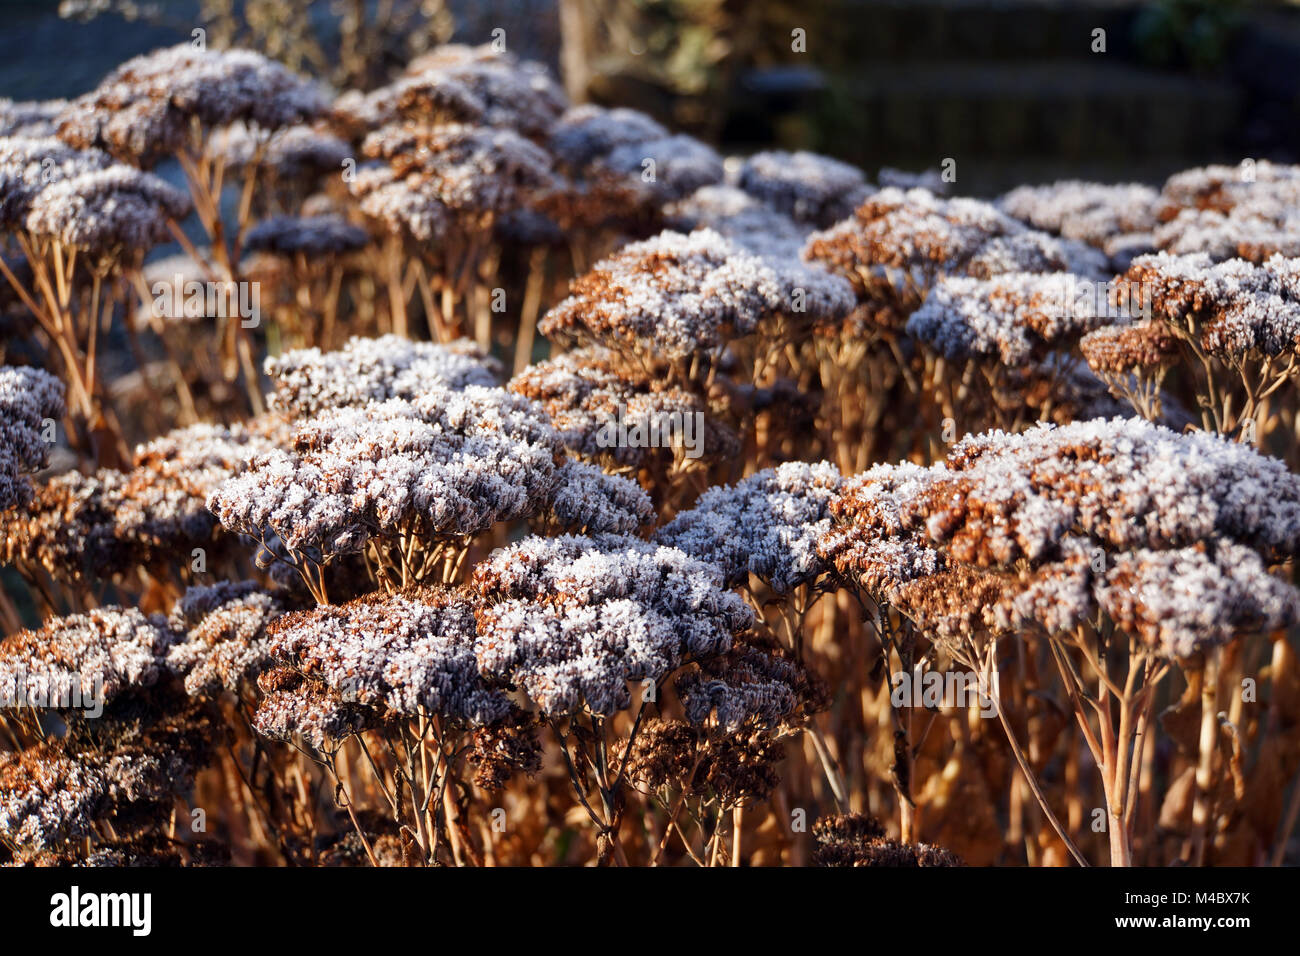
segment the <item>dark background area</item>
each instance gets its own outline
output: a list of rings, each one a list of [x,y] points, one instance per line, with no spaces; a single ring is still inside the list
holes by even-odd
[[[1172,171],[1208,162],[1258,158],[1295,162],[1300,156],[1300,6],[1225,0],[783,0],[515,0],[508,2],[451,2],[446,28],[455,41],[486,42],[495,26],[505,28],[510,50],[551,63],[580,63],[583,76],[568,78],[592,100],[635,106],[736,153],[775,145],[824,151],[873,171],[884,165],[917,171],[956,159],[959,193],[990,194],[1020,183],[1068,177],[1159,182]],[[215,9],[242,6],[238,1],[162,0],[158,17],[131,20],[111,11],[84,22],[60,18],[55,0],[0,0],[0,95],[22,100],[71,96],[87,90],[108,70],[130,56],[183,39]],[[327,34],[332,27],[331,0],[262,0],[251,5],[289,19],[306,18]],[[561,7],[582,21],[580,36],[560,29]],[[792,50],[795,29],[804,30],[805,52]],[[1097,29],[1105,31],[1105,52],[1095,51]]]

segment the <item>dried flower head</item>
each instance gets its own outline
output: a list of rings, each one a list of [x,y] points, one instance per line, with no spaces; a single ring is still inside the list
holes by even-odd
[[[170,239],[170,224],[184,218],[190,210],[190,201],[187,196],[158,177],[124,165],[115,164],[110,167],[61,180],[42,190],[31,200],[25,226],[33,235],[57,240],[65,245],[84,250],[97,259],[139,255]]]
[[[51,185],[114,166],[111,156],[97,150],[78,150],[55,138],[0,137],[0,229],[9,230],[23,228],[33,201]]]
[[[1121,236],[1151,232],[1158,224],[1155,208],[1159,193],[1150,187],[1134,183],[1113,185],[1067,180],[1041,186],[1026,186],[1013,189],[999,200],[998,205],[1008,214],[1036,229],[1085,242],[1098,248]]]
[[[746,583],[752,573],[779,594],[787,594],[800,585],[814,581],[826,568],[816,549],[816,541],[830,529],[829,501],[838,494],[842,482],[838,469],[828,461],[814,464],[791,462],[756,473],[733,486],[711,488],[704,492],[691,510],[682,513],[656,533],[655,540],[678,549],[721,570],[729,587]]]
[[[590,103],[570,108],[560,117],[551,130],[548,147],[563,168],[571,174],[579,174],[618,147],[666,139],[670,134],[663,126],[646,114],[627,108],[607,109]]]
[[[147,617],[137,609],[107,606],[84,613],[49,619],[36,631],[23,631],[0,644],[0,697],[6,700],[34,700],[51,702],[52,709],[109,704],[126,691],[150,687],[167,673],[166,654],[176,638],[163,616]]]
[[[43,370],[27,367],[0,366],[0,512],[13,507],[24,505],[31,499],[31,489],[26,475],[46,467],[48,460],[47,421],[57,421],[63,418],[65,391],[61,382]]]
[[[969,199],[940,199],[926,191],[885,188],[869,197],[848,220],[810,237],[804,251],[804,257],[850,279],[861,302],[872,304],[871,322],[896,329],[920,303],[931,284],[942,274],[983,278],[1013,272],[1037,273],[1071,271],[1090,278],[1101,273],[1105,263],[1102,254],[1080,243],[1058,239],[1027,228],[989,204]]]
[[[613,351],[595,345],[565,353],[553,359],[527,367],[508,383],[509,390],[538,402],[550,418],[567,450],[589,461],[626,468],[639,468],[656,464],[667,466],[685,451],[680,442],[617,441],[617,424],[622,423],[630,435],[682,434],[679,427],[688,422],[704,422],[703,434],[698,436],[698,451],[708,460],[727,460],[739,452],[739,439],[734,431],[711,415],[702,399],[693,393],[628,368]]]
[[[476,652],[480,669],[489,678],[519,686],[549,715],[559,716],[585,710],[607,715],[630,705],[629,680],[660,680],[688,659],[723,653],[752,622],[752,614],[740,598],[724,589],[719,571],[672,548],[656,546],[635,538],[611,535],[567,536],[529,539],[496,552],[474,570],[473,582],[488,602],[479,611],[479,633]]]
[[[223,690],[237,692],[250,685],[271,660],[267,626],[283,613],[282,605],[253,581],[235,582],[221,582],[212,586],[196,586],[188,589],[174,608],[168,624],[179,637],[167,654],[168,667],[184,680],[187,692],[195,696],[213,695]]]
[[[812,858],[813,865],[824,867],[952,867],[964,865],[958,857],[946,849],[921,843],[908,844],[886,839],[883,827],[873,818],[864,814],[847,814],[820,819],[813,826],[813,833],[817,846]]]
[[[625,352],[630,348],[679,362],[699,352],[717,352],[733,338],[753,334],[767,319],[798,314],[811,321],[832,320],[847,313],[852,304],[848,288],[819,270],[800,268],[798,263],[763,260],[707,229],[685,235],[669,231],[644,242],[630,244],[572,283],[569,297],[552,309],[538,325],[543,334],[564,342],[602,344]]]
[[[705,185],[686,198],[664,205],[665,223],[672,229],[686,231],[702,228],[710,229],[749,251],[761,256],[791,259],[798,259],[803,246],[812,230],[811,226],[798,222],[739,188],[725,185]]]
[[[266,360],[264,370],[275,386],[272,405],[298,418],[345,406],[362,406],[395,398],[411,400],[430,387],[458,390],[471,385],[489,387],[496,384],[501,365],[473,342],[463,339],[444,344],[418,343],[392,334],[374,338],[353,337],[341,349],[325,352],[318,348],[297,349]]]
[[[503,693],[488,686],[479,675],[475,660],[475,596],[463,590],[426,587],[391,595],[374,594],[340,606],[324,606],[287,615],[271,626],[271,651],[275,657],[294,667],[308,680],[321,682],[346,702],[372,708],[384,715],[416,716],[436,714],[458,723],[479,726],[501,721],[510,714],[510,703]]]
[[[206,50],[185,43],[133,58],[110,73],[95,90],[69,104],[61,118],[59,135],[74,146],[101,148],[126,161],[147,168],[163,156],[177,152],[188,144],[194,120],[209,129],[240,122],[267,133],[312,119],[324,111],[325,99],[312,83],[258,53],[245,50]]]
[[[799,221],[825,228],[851,215],[871,191],[861,171],[855,167],[832,158],[805,151],[794,152],[771,151],[757,153],[746,160],[739,172],[736,184],[746,192]]]
[[[431,541],[475,535],[497,522],[531,516],[544,506],[553,485],[556,459],[561,455],[560,442],[537,405],[503,390],[473,386],[454,391],[434,386],[409,402],[396,398],[366,406],[332,408],[298,424],[291,451],[277,451],[255,458],[247,472],[226,482],[208,497],[208,505],[227,529],[267,542],[273,539],[321,564],[334,555],[361,550],[371,538]]]
[[[1106,287],[1068,273],[1006,273],[986,279],[943,277],[931,288],[923,304],[907,319],[906,332],[949,359],[988,358],[1010,367],[1021,367],[1040,360],[1053,350],[1061,350],[1084,333],[1112,320],[1104,303],[1094,293]]]
[[[569,459],[555,473],[555,488],[549,499],[545,512],[546,522],[550,528],[581,534],[613,533],[618,534],[634,534],[642,527],[654,522],[655,510],[649,494],[638,484],[630,479],[605,473],[597,465]]]
[[[1145,290],[1155,316],[1196,336],[1203,351],[1217,356],[1234,356],[1256,351],[1271,356],[1293,353],[1300,341],[1300,259],[1271,258],[1260,267],[1239,259],[1215,264],[1205,254],[1178,256],[1162,253],[1136,259],[1123,279]]]
[[[341,255],[363,248],[370,239],[365,230],[336,215],[316,216],[277,216],[258,223],[249,230],[245,238],[245,249],[288,256],[300,253],[314,259]]]
[[[272,739],[292,742],[299,738],[316,751],[333,752],[349,737],[359,733],[374,722],[374,714],[355,702],[348,702],[322,682],[308,679],[292,667],[276,667],[263,673],[258,679],[258,686],[264,693],[253,718],[253,727],[260,734]]]
[[[60,99],[41,101],[17,101],[0,97],[0,137],[20,136],[25,137],[49,137],[55,135],[57,127],[57,117],[67,105],[67,101]]]
[[[532,191],[551,185],[550,158],[542,149],[510,130],[452,124],[435,127],[396,125],[381,128],[367,137],[362,147],[367,156],[384,160],[384,165],[361,171],[348,185],[364,212],[387,225],[394,232],[406,231],[419,241],[439,237],[450,223],[473,230],[492,217],[523,207]]]

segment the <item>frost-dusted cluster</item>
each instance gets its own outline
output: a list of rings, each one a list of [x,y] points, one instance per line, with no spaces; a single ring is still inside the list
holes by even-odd
[[[57,127],[57,117],[66,106],[66,100],[59,99],[40,101],[16,101],[11,99],[0,97],[0,137],[20,136],[27,137],[49,137],[55,134]]]
[[[499,389],[470,386],[459,392],[433,386],[410,402],[396,398],[366,406],[331,408],[297,424],[291,451],[276,451],[256,458],[246,472],[228,481],[209,496],[208,505],[226,528],[266,542],[274,539],[320,563],[337,554],[361,550],[371,538],[427,540],[475,535],[497,522],[530,516],[544,505],[552,489],[560,442],[539,408],[527,400]]]
[[[735,733],[748,723],[770,728],[789,717],[800,704],[801,689],[807,682],[798,665],[784,657],[747,646],[742,646],[679,677],[674,684],[687,721],[694,726],[705,725],[712,717],[715,728],[726,733]]]
[[[1158,194],[1153,188],[1139,184],[1105,184],[1068,180],[1041,186],[1026,186],[1015,188],[1000,199],[998,205],[1008,214],[1036,229],[1087,243],[1106,252],[1113,262],[1124,265],[1127,250],[1145,245],[1147,252],[1152,246],[1152,232],[1158,224],[1156,209]]]
[[[0,136],[0,229],[9,230],[23,228],[33,200],[51,185],[114,166],[111,156],[97,150],[78,150],[57,139],[48,137]]]
[[[271,628],[271,651],[276,658],[292,666],[309,680],[321,682],[344,701],[376,709],[383,714],[414,716],[426,713],[477,726],[503,720],[511,710],[506,695],[488,686],[478,673],[475,657],[475,598],[462,590],[429,587],[388,595],[373,595],[339,606],[322,606],[282,617]]]
[[[323,111],[326,102],[314,84],[261,54],[245,50],[207,50],[184,44],[146,54],[125,62],[105,78],[95,90],[71,102],[60,118],[59,135],[74,146],[99,148],[144,168],[187,147],[195,120],[209,129],[240,122],[267,133],[312,119]]]
[[[241,470],[250,458],[270,451],[286,438],[284,424],[273,417],[238,426],[197,425],[179,429],[136,449],[133,468],[126,473],[104,468],[92,475],[69,471],[37,487],[29,508],[4,515],[4,546],[0,556],[8,563],[26,563],[44,568],[59,581],[106,580],[137,565],[149,567],[161,562],[191,562],[193,547],[210,548],[218,522],[206,507],[206,497],[223,481]]]
[[[353,337],[340,349],[333,351],[310,348],[294,350],[266,359],[265,370],[275,388],[272,403],[295,417],[304,417],[342,406],[362,406],[395,398],[411,400],[430,387],[460,390],[470,385],[488,387],[496,385],[500,366],[475,343],[463,339],[444,344],[415,342],[399,336],[387,335],[374,338]]]
[[[634,534],[642,527],[653,522],[656,513],[649,494],[636,482],[624,477],[607,474],[594,464],[569,459],[556,472],[554,490],[549,499],[545,517],[554,528],[581,534],[611,533],[620,534]]]
[[[488,602],[479,612],[477,657],[480,669],[487,677],[519,686],[551,717],[585,710],[607,715],[630,705],[629,680],[660,680],[687,660],[723,653],[752,622],[752,613],[739,597],[725,589],[718,569],[695,560],[676,549],[654,545],[637,538],[610,535],[566,536],[551,538],[531,538],[498,551],[474,570],[473,582]]]
[[[753,334],[770,318],[799,315],[808,320],[832,319],[845,314],[852,305],[848,289],[819,271],[790,267],[757,257],[706,228],[686,235],[669,231],[644,242],[630,244],[572,283],[570,296],[546,314],[539,327],[544,334],[562,341],[603,344],[613,348],[630,347],[677,362],[700,352],[717,351],[734,338]]]
[[[53,618],[35,631],[23,631],[0,644],[0,697],[6,700],[38,700],[73,703],[90,707],[92,702],[110,703],[124,692],[153,686],[167,671],[166,654],[176,638],[163,616],[146,616],[137,609],[106,606],[85,613]]]
[[[1175,256],[1164,253],[1136,258],[1124,278],[1143,289],[1155,316],[1196,336],[1202,349],[1211,354],[1232,356],[1254,351],[1267,355],[1292,354],[1300,341],[1300,259],[1271,258],[1261,266],[1237,259],[1215,264],[1204,254]]]
[[[715,487],[705,491],[691,510],[684,512],[657,532],[654,540],[676,548],[721,570],[729,587],[746,583],[751,573],[782,595],[819,577],[826,567],[816,551],[817,540],[830,529],[829,502],[838,493],[842,480],[838,469],[828,461],[814,464],[791,462],[755,474],[733,486]]]
[[[42,370],[28,367],[0,366],[0,511],[27,503],[32,494],[27,475],[47,465],[49,447],[47,422],[56,422],[63,417],[65,389],[60,381]]]
[[[271,660],[267,626],[284,612],[282,605],[253,581],[223,582],[214,585],[190,587],[177,603],[169,619],[169,625],[178,637],[167,654],[167,663],[172,672],[183,678],[187,692],[194,696],[210,695],[225,690],[237,692],[249,687]]]
[[[32,235],[57,240],[65,245],[85,250],[93,256],[106,258],[144,252],[169,239],[171,224],[184,218],[190,208],[190,200],[186,195],[154,175],[123,165],[116,165],[56,182],[32,198],[25,225]]]
[[[683,389],[665,384],[626,368],[614,351],[595,345],[566,352],[553,359],[527,367],[509,382],[509,390],[536,401],[544,409],[568,450],[584,459],[636,469],[657,460],[670,459],[682,449],[655,445],[650,441],[618,441],[617,426],[621,423],[627,432],[649,437],[657,424],[660,435],[667,433],[667,424],[704,420],[704,429],[699,438],[701,456],[710,460],[731,458],[739,449],[739,439],[732,430],[715,419],[698,396]]]
[[[666,205],[664,209],[665,222],[670,228],[681,231],[708,228],[759,256],[798,259],[812,228],[775,209],[741,189],[727,185],[709,185],[699,189],[686,198]]]
[[[1291,585],[1269,573],[1268,563],[1293,555],[1300,544],[1300,481],[1278,461],[1207,432],[1179,434],[1136,418],[1040,427],[1019,435],[992,432],[962,440],[942,463],[927,469],[911,465],[879,466],[849,481],[831,508],[837,524],[820,542],[824,555],[865,591],[893,603],[940,636],[959,636],[981,626],[1003,629],[1036,625],[1048,633],[1071,631],[1104,610],[1115,624],[1167,654],[1181,657],[1242,632],[1285,626],[1295,618],[1300,598]]]
[[[1070,340],[1112,320],[1104,301],[1099,303],[1096,291],[1105,291],[1105,286],[1069,273],[1008,273],[985,279],[946,276],[932,287],[923,304],[907,319],[906,332],[949,359],[990,358],[1010,367],[1023,366],[1040,359],[1051,349],[1069,345]]]
[[[406,125],[385,127],[369,135],[362,146],[366,155],[383,161],[382,165],[370,166],[358,172],[348,185],[363,211],[395,232],[407,232],[417,240],[439,239],[452,226],[475,227],[486,217],[503,214],[524,205],[531,192],[551,183],[550,159],[544,150],[510,130],[458,124],[429,127]]]
[[[370,239],[365,230],[346,221],[343,217],[335,215],[313,216],[278,216],[262,221],[250,229],[245,239],[245,249],[281,255],[301,254],[312,258],[341,255],[364,247]]]
[[[769,151],[758,153],[748,158],[740,169],[735,183],[744,191],[798,221],[826,228],[847,217],[864,201],[871,191],[861,171],[855,167],[832,158],[805,151],[790,152]]]
[[[897,328],[920,303],[926,290],[942,274],[983,278],[1013,272],[1049,272],[1072,271],[1087,277],[1097,276],[1104,266],[1104,255],[1079,242],[1056,238],[1028,228],[990,204],[966,198],[941,199],[924,190],[885,188],[871,195],[849,219],[810,237],[804,249],[805,258],[849,279],[862,302],[872,308],[875,323]]]

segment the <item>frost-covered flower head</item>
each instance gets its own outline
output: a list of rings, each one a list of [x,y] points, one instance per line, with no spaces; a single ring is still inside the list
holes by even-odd
[[[728,459],[739,451],[739,440],[734,431],[710,415],[704,401],[695,394],[630,369],[610,350],[597,345],[568,352],[550,360],[529,366],[511,380],[508,389],[540,403],[569,451],[587,460],[627,468],[670,464],[685,450],[647,441],[617,441],[617,426],[621,423],[630,432],[647,436],[656,422],[662,435],[665,423],[704,422],[703,434],[698,436],[698,451],[708,460]]]
[[[61,118],[59,135],[74,146],[101,148],[124,160],[147,169],[162,157],[188,146],[194,120],[209,129],[240,122],[267,133],[312,119],[324,111],[325,101],[313,83],[260,54],[246,50],[207,50],[184,44],[132,58],[109,74],[95,90],[71,102]]]
[[[738,596],[724,589],[721,572],[674,549],[618,535],[568,536],[529,539],[498,551],[474,570],[473,583],[488,603],[480,609],[476,653],[480,669],[487,677],[521,687],[547,715],[560,716],[584,709],[607,715],[630,705],[629,680],[660,680],[687,660],[723,653],[752,622],[752,613]]]
[[[459,538],[477,534],[497,522],[531,516],[543,507],[553,486],[555,463],[562,452],[559,440],[535,404],[499,389],[470,386],[459,392],[434,386],[409,402],[396,398],[366,406],[332,408],[298,424],[291,449],[257,457],[245,473],[225,483],[208,498],[208,505],[226,528],[267,542],[276,537],[291,551],[307,553],[319,564],[337,554],[361,550],[371,538]]]
[[[677,134],[647,141],[622,144],[613,149],[597,163],[596,174],[615,179],[622,179],[648,194],[648,201],[660,204],[684,197],[701,187],[721,182],[723,175],[723,159],[709,146],[690,136]]]
[[[370,239],[365,230],[348,222],[340,215],[319,215],[315,216],[276,216],[258,223],[249,230],[245,238],[245,249],[280,255],[304,254],[314,261],[323,257],[339,256],[363,248]]]
[[[275,386],[272,404],[295,417],[304,417],[340,406],[362,406],[395,398],[413,400],[430,386],[458,390],[471,385],[487,387],[495,386],[501,365],[472,341],[463,339],[443,344],[414,342],[394,334],[373,338],[352,337],[341,349],[325,352],[316,347],[290,351],[266,360],[264,370]]]
[[[653,504],[647,492],[636,482],[624,477],[607,474],[594,464],[569,459],[556,471],[554,490],[549,498],[545,513],[545,522],[553,528],[583,534],[609,533],[634,534],[642,527],[653,522],[655,515]]]
[[[848,288],[818,270],[800,269],[797,264],[761,259],[706,228],[686,235],[669,231],[643,242],[628,245],[572,283],[569,297],[552,309],[538,325],[543,334],[565,342],[602,344],[621,351],[631,349],[679,362],[699,352],[717,352],[733,338],[753,334],[767,319],[799,313],[813,321],[843,316],[851,306]]]
[[[681,231],[708,228],[759,256],[772,256],[790,259],[798,259],[812,227],[798,222],[739,188],[726,185],[709,185],[700,188],[686,198],[667,204],[664,209],[665,222],[670,228]]]
[[[1096,329],[1083,336],[1079,343],[1081,353],[1091,369],[1101,375],[1119,376],[1137,371],[1148,373],[1173,365],[1178,361],[1177,341],[1165,323],[1158,320],[1145,321],[1107,325]]]
[[[766,151],[750,156],[740,168],[736,182],[739,188],[798,221],[825,228],[849,216],[871,191],[862,172],[854,166],[829,157],[806,151]]]
[[[31,201],[24,227],[33,235],[57,240],[65,245],[84,250],[97,259],[110,259],[124,254],[136,257],[171,238],[169,224],[184,218],[190,210],[190,201],[187,196],[158,177],[121,164],[59,181],[42,190]]]
[[[27,367],[0,366],[0,511],[25,504],[31,499],[31,489],[27,475],[47,466],[49,445],[46,439],[46,421],[59,421],[64,415],[65,388],[60,381],[43,370]]]
[[[490,126],[512,129],[533,140],[542,141],[568,105],[567,97],[544,65],[533,61],[519,61],[508,54],[459,56],[436,52],[433,56],[417,58],[408,68],[409,79],[433,89],[454,83],[468,92],[481,107],[476,120]]]
[[[1296,617],[1300,597],[1288,583],[1268,573],[1267,563],[1292,555],[1300,544],[1300,482],[1282,463],[1210,433],[1179,434],[1135,418],[1041,427],[1016,436],[995,431],[965,439],[935,467],[879,466],[847,482],[843,495],[830,506],[837,523],[820,547],[842,573],[949,637],[980,625],[1005,629],[1033,624],[1049,633],[1080,627],[1102,609],[1119,625],[1170,655],[1181,656],[1240,631],[1284,626]],[[921,559],[909,581],[895,574],[882,560],[905,553]]]
[[[57,117],[66,106],[68,101],[60,99],[42,101],[17,101],[0,97],[0,137],[18,136],[29,137],[49,137],[55,135],[57,128]]]
[[[736,733],[747,724],[771,728],[787,719],[809,696],[808,677],[797,664],[783,656],[742,644],[721,657],[702,663],[699,668],[685,673],[675,681],[675,690],[682,704],[686,720],[694,726],[704,725],[712,719],[715,728],[725,733]]]
[[[1261,266],[1237,259],[1215,264],[1205,255],[1174,256],[1162,253],[1136,258],[1123,280],[1144,290],[1155,316],[1197,337],[1201,348],[1212,355],[1233,356],[1255,351],[1268,355],[1291,354],[1300,342],[1300,259],[1271,258]]]
[[[990,204],[965,198],[941,199],[924,190],[885,188],[867,198],[851,218],[823,232],[810,236],[803,257],[849,279],[862,302],[872,306],[876,322],[896,329],[920,303],[931,284],[940,276],[953,275],[985,278],[1006,273],[1072,271],[1089,278],[1099,275],[1105,263],[1102,254],[1081,243],[1058,239],[1028,228]]]
[[[366,138],[363,149],[367,156],[382,160],[383,165],[362,170],[348,185],[365,212],[395,232],[407,231],[419,241],[437,237],[452,224],[474,229],[486,219],[523,207],[533,191],[551,184],[550,157],[540,148],[512,131],[483,126],[451,124],[432,128],[412,125],[394,125],[381,128]]]
[[[908,318],[906,333],[950,359],[980,358],[997,360],[1003,365],[1018,368],[1042,358],[1048,352],[1066,346],[1080,335],[1112,320],[1104,301],[1105,286],[1069,273],[1008,273],[985,279],[943,277],[931,288],[923,304]]]
[[[44,568],[59,581],[106,580],[135,566],[190,559],[193,547],[212,548],[217,522],[206,506],[207,495],[226,479],[240,471],[251,458],[279,446],[283,425],[272,417],[241,426],[196,425],[177,430],[136,449],[132,471],[101,470],[91,477],[70,471],[37,488],[30,508],[6,516],[2,556],[9,562],[27,562]]]
[[[183,677],[187,692],[195,696],[213,695],[223,690],[237,692],[248,686],[265,668],[271,659],[267,629],[269,624],[283,613],[283,606],[256,582],[223,582],[211,586],[190,587],[177,603],[169,619],[169,625],[178,637],[167,653],[167,664],[171,671]]]
[[[111,156],[98,150],[78,150],[55,138],[44,137],[0,136],[0,229],[7,230],[23,228],[33,201],[42,191],[60,182],[114,166]]]
[[[656,533],[655,541],[678,549],[721,570],[729,587],[746,583],[751,573],[781,595],[816,579],[826,568],[816,549],[817,540],[830,529],[829,502],[839,491],[842,477],[834,464],[791,462],[756,473],[733,486],[715,487],[704,492],[691,510],[682,513]]]
[[[1282,202],[1254,201],[1241,203],[1226,212],[1210,209],[1187,209],[1179,211],[1175,218],[1155,229],[1151,237],[1151,251],[1157,249],[1178,255],[1203,253],[1216,262],[1239,257],[1259,264],[1274,255],[1300,256],[1300,209],[1294,199]]]
[[[597,160],[606,156],[617,147],[666,139],[670,134],[664,127],[645,113],[626,108],[609,109],[591,104],[586,104],[573,107],[566,111],[553,126],[547,146],[563,168],[572,175],[580,173]]]
[[[253,726],[258,733],[275,740],[294,742],[300,738],[317,751],[328,752],[336,750],[345,739],[366,729],[374,723],[375,715],[368,709],[354,702],[347,701],[321,681],[309,679],[292,667],[282,666],[265,671],[258,679],[258,685],[263,694],[254,717]]]
[[[1190,169],[1171,175],[1162,188],[1158,213],[1162,220],[1174,219],[1181,209],[1196,209],[1226,212],[1242,203],[1255,202],[1266,196],[1275,201],[1289,201],[1293,206],[1300,197],[1300,166],[1273,163],[1266,160],[1249,160],[1237,165],[1212,165]]]
[[[1158,194],[1152,187],[1134,183],[1103,184],[1072,180],[1065,180],[1042,186],[1023,186],[1012,190],[998,201],[999,207],[1008,214],[1036,229],[1084,242],[1103,250],[1111,241],[1124,236],[1151,232],[1158,224],[1155,208]]]
[[[271,651],[276,658],[292,666],[309,680],[322,683],[342,700],[376,710],[382,715],[414,716],[433,713],[469,725],[484,725],[500,721],[510,714],[510,702],[502,692],[489,686],[478,673],[475,658],[475,597],[464,590],[425,587],[388,595],[374,594],[340,606],[324,606],[284,616],[271,627]]]
[[[212,150],[223,162],[227,171],[242,176],[253,171],[255,164],[258,171],[280,182],[302,179],[313,180],[327,173],[339,171],[352,152],[345,141],[317,126],[306,124],[298,124],[278,129],[269,136],[240,122],[224,128],[215,136]]]
[[[127,691],[151,687],[168,672],[166,655],[176,637],[162,615],[146,616],[137,609],[106,606],[89,612],[50,619],[36,631],[24,631],[0,643],[0,697],[6,700],[36,699],[59,702],[93,702],[107,706]]]

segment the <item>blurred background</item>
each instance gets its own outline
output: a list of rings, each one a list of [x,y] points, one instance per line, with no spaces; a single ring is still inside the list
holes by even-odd
[[[412,55],[445,40],[483,44],[501,29],[511,52],[547,62],[562,75],[573,99],[634,106],[733,153],[773,146],[814,149],[847,160],[873,173],[884,165],[910,170],[938,168],[949,157],[957,162],[957,193],[988,196],[1015,185],[1068,177],[1159,182],[1171,172],[1194,165],[1252,157],[1292,162],[1300,158],[1300,6],[1278,0],[704,0],[18,0],[0,0],[0,97],[39,99],[77,95],[128,56],[186,39],[201,25],[211,46],[249,45],[341,88],[378,86]]]

